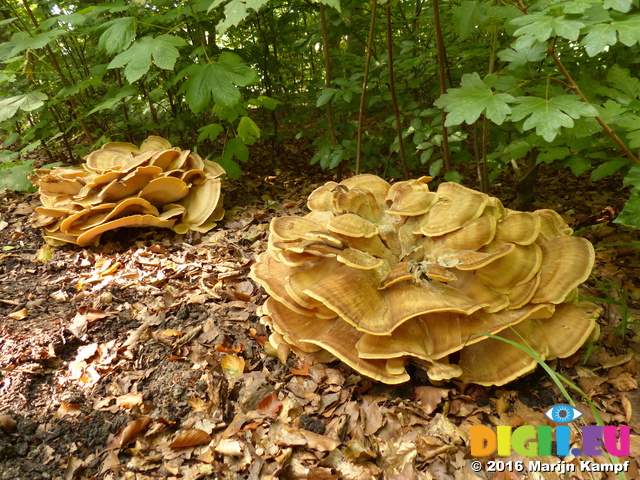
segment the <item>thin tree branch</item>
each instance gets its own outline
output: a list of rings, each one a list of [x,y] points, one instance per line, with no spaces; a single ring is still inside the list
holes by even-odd
[[[388,1],[386,8],[386,31],[388,51],[389,73],[389,84],[393,108],[395,116],[399,150],[402,166],[404,179],[408,179],[410,175],[406,159],[402,135],[402,127],[399,108],[397,102],[395,86],[393,62],[393,46],[391,24],[391,7]]]
[[[435,23],[436,39],[438,62],[440,89],[441,94],[446,94],[446,71],[445,67],[446,63],[446,54],[440,21],[439,10],[439,0],[433,0],[434,17]],[[442,131],[443,135],[442,142],[442,153],[445,169],[448,172],[451,168],[450,151],[448,141],[448,130],[445,125],[446,121],[446,111],[442,108]]]
[[[553,46],[549,48],[548,52],[551,57],[560,71],[565,77],[569,85],[576,94],[580,96],[582,101],[589,104],[589,101],[576,83],[566,68],[555,52],[555,47]],[[615,142],[632,162],[636,164],[640,163],[639,159],[600,116],[596,116],[595,118],[609,137]]]
[[[377,5],[377,0],[372,0],[372,5],[370,25],[367,46],[367,50],[365,62],[365,66],[361,97],[360,102],[358,118],[357,144],[355,172],[357,176],[360,172],[361,158],[362,135],[364,116],[364,109],[367,85],[370,66],[370,61],[372,56],[375,20]]]

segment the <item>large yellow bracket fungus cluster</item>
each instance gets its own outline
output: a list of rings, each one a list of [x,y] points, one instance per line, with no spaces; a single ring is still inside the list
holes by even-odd
[[[594,304],[576,301],[577,287],[589,277],[594,261],[594,247],[584,238],[569,236],[573,232],[556,212],[542,209],[532,213],[507,210],[498,199],[454,183],[442,183],[435,192],[428,189],[429,177],[390,184],[375,175],[360,175],[339,183],[330,182],[314,191],[307,200],[310,213],[303,217],[279,217],[271,222],[268,250],[259,256],[251,275],[270,295],[264,306],[264,320],[272,329],[271,343],[276,347],[283,345],[312,360],[325,361],[337,357],[362,374],[391,385],[407,381],[406,360],[417,359],[433,382],[455,379],[483,385],[501,385],[532,371],[538,365],[534,357],[506,341],[488,335],[500,337],[532,349],[541,359],[563,358],[574,354],[593,332],[598,311]]]
[[[189,230],[205,232],[214,227],[223,217],[221,177],[226,173],[220,165],[202,158],[198,154],[174,147],[163,137],[150,136],[138,147],[130,143],[112,142],[89,154],[81,168],[60,168],[36,170],[30,179],[39,190],[42,206],[36,208],[35,224],[42,227],[46,242],[55,245],[70,243],[86,246],[97,244],[104,232],[122,227],[168,227],[179,233],[185,233]]]

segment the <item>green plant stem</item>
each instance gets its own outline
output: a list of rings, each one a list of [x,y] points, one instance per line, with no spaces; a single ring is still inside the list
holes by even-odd
[[[440,20],[439,11],[439,0],[433,0],[434,19],[436,36],[436,40],[438,64],[440,91],[441,95],[446,93],[446,54]],[[450,150],[448,140],[448,130],[445,124],[447,115],[445,110],[442,108],[442,154],[446,173],[451,169]]]
[[[555,52],[555,47],[551,46],[548,51],[549,55],[553,60],[560,71],[564,76],[572,90],[581,97],[581,100],[586,103],[590,103]],[[629,159],[635,164],[640,163],[640,160],[636,156],[629,148],[617,135],[605,121],[599,116],[595,117],[595,118],[609,137],[616,143]]]
[[[397,101],[394,76],[393,59],[393,46],[391,24],[391,8],[389,3],[387,3],[386,10],[386,32],[388,53],[389,71],[389,85],[391,97],[396,123],[396,129],[398,140],[399,150],[403,172],[403,175],[405,179],[409,178],[410,174],[408,167],[404,149],[402,134],[402,127],[399,108]]]
[[[355,173],[356,175],[360,174],[361,160],[362,135],[364,116],[364,110],[366,93],[371,57],[372,57],[375,19],[377,8],[377,0],[372,0],[371,18],[367,44],[367,51],[365,61],[365,67],[358,116],[357,146],[356,153],[356,162]]]

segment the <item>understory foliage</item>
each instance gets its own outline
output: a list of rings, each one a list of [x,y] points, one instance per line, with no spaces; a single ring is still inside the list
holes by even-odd
[[[617,173],[623,178],[624,196],[631,195],[617,222],[640,227],[640,80],[637,76],[640,34],[639,0],[544,0],[533,2],[387,0],[219,0],[80,2],[14,2],[0,1],[0,134],[5,148],[0,151],[0,186],[18,190],[29,188],[25,177],[33,167],[21,157],[42,145],[54,161],[62,156],[73,160],[109,141],[139,141],[151,134],[164,136],[174,143],[198,145],[197,151],[223,166],[230,176],[238,178],[249,155],[248,147],[261,137],[275,148],[288,134],[313,141],[312,161],[328,169],[367,171],[390,177],[427,174],[448,180],[474,184],[484,191],[506,170],[515,169],[525,205],[540,163],[571,170],[576,176],[589,172],[594,182]]]

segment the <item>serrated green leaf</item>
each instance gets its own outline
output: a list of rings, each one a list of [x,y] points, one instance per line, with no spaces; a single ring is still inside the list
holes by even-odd
[[[608,176],[610,176],[618,172],[624,166],[628,165],[629,160],[625,158],[620,158],[608,161],[600,165],[593,170],[591,174],[591,181],[597,181]]]
[[[463,177],[459,172],[453,170],[447,171],[444,176],[444,180],[450,182],[461,183],[463,179]]]
[[[260,136],[261,131],[260,130],[253,120],[248,117],[244,116],[240,120],[237,131],[240,138],[246,145],[250,145],[254,143]]]
[[[609,69],[607,73],[607,79],[611,84],[614,87],[625,94],[632,99],[640,98],[640,81],[637,77],[632,77],[628,69],[623,68],[616,64],[613,64]]]
[[[196,142],[200,143],[206,139],[213,141],[215,141],[219,134],[223,132],[224,128],[219,124],[215,123],[211,124],[205,126],[198,129],[199,135]]]
[[[0,122],[11,118],[20,110],[29,112],[41,107],[48,98],[48,96],[41,92],[30,92],[30,93],[13,96],[0,99]]]
[[[136,41],[126,50],[117,55],[108,65],[109,69],[122,67],[126,65],[124,73],[129,83],[133,83],[147,73],[150,68],[152,60],[159,68],[167,70],[172,70],[179,55],[179,52],[176,47],[186,45],[186,41],[182,38],[170,35],[160,35],[154,38],[150,36],[146,36]]]
[[[117,87],[111,88],[108,94],[103,97],[103,100],[90,111],[89,111],[87,115],[90,115],[99,111],[107,109],[111,109],[115,105],[121,100],[128,97],[140,94],[139,90],[133,85],[127,85],[122,88]]]
[[[242,170],[238,163],[237,163],[230,158],[222,157],[223,156],[215,158],[214,161],[221,166],[225,171],[228,176],[229,177],[236,180],[240,178],[242,174]]]
[[[472,1],[463,1],[461,5],[454,8],[452,19],[453,26],[459,35],[459,40],[466,40],[478,24],[487,18],[485,12],[485,4]]]
[[[248,160],[249,152],[247,147],[243,141],[239,137],[229,139],[224,145],[225,155],[232,155],[241,162],[246,163]]]
[[[123,50],[127,48],[135,38],[136,30],[136,22],[134,17],[124,17],[112,20],[106,23],[108,27],[99,38],[98,47],[105,50],[110,55]]]
[[[429,168],[429,176],[434,177],[436,177],[440,172],[442,168],[444,163],[443,159],[438,159],[431,164]]]
[[[623,180],[623,186],[633,186],[638,189],[640,189],[640,164],[634,164],[629,170],[625,176]]]
[[[433,103],[439,107],[445,109],[448,113],[445,126],[459,125],[464,122],[472,124],[484,113],[487,118],[498,125],[502,124],[511,109],[508,104],[513,101],[514,97],[508,94],[495,94],[480,78],[477,72],[463,75],[460,88],[451,88]]]
[[[625,205],[622,211],[614,221],[614,223],[618,223],[640,229],[640,191],[635,190]]]
[[[215,63],[213,64],[193,65],[187,69],[189,76],[182,89],[186,92],[186,97],[187,103],[192,111],[197,114],[210,105],[211,99],[225,107],[230,107],[237,103],[241,97],[240,92],[232,82],[231,77],[227,69],[220,65]]]
[[[575,95],[564,95],[553,97],[548,100],[541,98],[528,96],[515,98],[516,103],[512,108],[511,120],[517,121],[527,118],[523,126],[524,130],[535,128],[537,134],[541,136],[548,142],[553,141],[562,127],[571,128],[574,124],[573,120],[583,116],[592,117],[597,116],[598,112],[593,106],[582,101]]]
[[[21,161],[17,162],[1,163],[0,166],[0,191],[6,188],[11,191],[28,192],[33,192],[35,189],[27,177],[33,172],[33,160],[23,162]]]

